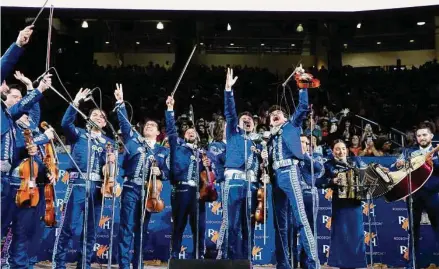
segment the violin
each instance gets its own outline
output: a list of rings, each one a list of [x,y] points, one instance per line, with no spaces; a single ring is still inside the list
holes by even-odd
[[[317,79],[312,76],[311,74],[307,73],[298,72],[294,75],[297,84],[300,89],[309,88],[316,88],[320,87],[320,80]]]
[[[56,224],[56,209],[55,205],[56,195],[53,183],[49,183],[44,186],[45,201],[46,207],[45,205],[45,210],[44,221],[48,227],[54,227]],[[45,155],[43,161],[46,168],[47,174],[54,176],[57,181],[59,174],[59,163],[58,158],[53,141],[52,139],[49,143],[45,144]],[[47,122],[43,122],[39,125],[45,130],[50,128]]]
[[[29,158],[24,159],[19,166],[19,175],[21,179],[20,187],[17,192],[15,202],[18,207],[34,207],[38,205],[39,199],[39,191],[36,184],[36,179],[38,175],[39,166],[37,162],[35,161],[33,156],[29,156]],[[24,132],[25,144],[27,146],[33,145],[33,139],[32,134],[30,129],[26,129]]]
[[[214,173],[206,166],[204,166],[205,170],[200,173],[200,200],[201,200],[205,202],[212,202],[217,200],[218,198],[218,194],[215,188],[215,182],[214,184],[215,177]],[[202,157],[203,159],[207,158],[206,152],[202,152]]]
[[[161,181],[162,180],[157,179],[157,176],[152,174],[152,172],[150,174],[150,178],[148,182],[147,195],[146,206],[146,210],[151,213],[157,213],[161,212],[164,208],[165,207],[164,202],[160,197],[160,194],[163,189],[163,185]],[[151,166],[151,172],[152,168],[157,166],[157,164],[156,160],[153,160]]]
[[[102,170],[103,172],[104,178],[104,182],[101,189],[101,194],[102,192],[103,197],[110,198],[114,196],[118,198],[121,194],[122,190],[120,184],[115,181],[115,177],[116,178],[118,173],[117,168],[118,168],[116,163],[108,158],[109,154],[114,152],[113,146],[111,142],[108,142],[106,146],[106,162]]]
[[[264,178],[266,176],[266,172],[264,168],[263,170],[263,174],[260,180],[264,182],[263,186],[258,189],[257,194],[257,200],[258,202],[257,207],[255,213],[255,221],[261,224],[267,223],[266,222],[266,188]]]

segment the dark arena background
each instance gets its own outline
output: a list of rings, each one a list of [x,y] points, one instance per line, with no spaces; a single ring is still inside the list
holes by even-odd
[[[319,88],[309,90],[310,102],[314,111],[312,131],[308,117],[302,129],[315,137],[315,146],[325,157],[333,140],[342,139],[348,143],[352,155],[361,156],[365,163],[378,163],[388,167],[394,163],[404,147],[416,145],[415,128],[421,122],[428,124],[434,132],[433,144],[439,142],[439,9],[437,1],[315,1],[278,0],[264,1],[151,1],[49,0],[36,21],[31,39],[15,68],[34,81],[49,67],[55,67],[57,74],[52,77],[53,86],[64,95],[74,96],[79,89],[99,87],[102,92],[93,94],[113,125],[118,127],[117,115],[109,112],[115,108],[114,92],[116,83],[123,83],[124,98],[132,107],[126,106],[133,126],[147,117],[159,121],[160,133],[156,141],[166,145],[165,118],[165,99],[173,90],[195,44],[197,48],[176,92],[176,117],[180,123],[189,119],[192,106],[196,127],[204,147],[213,140],[212,125],[219,117],[224,117],[224,84],[226,68],[231,67],[239,78],[234,90],[237,112],[248,111],[253,113],[258,134],[269,129],[267,111],[272,104],[285,103],[293,110],[297,103],[296,92],[281,85],[299,64],[322,82]],[[379,198],[362,204],[364,222],[367,263],[375,268],[405,268],[409,255],[409,218],[405,200],[391,203]],[[147,268],[166,268],[170,253],[171,229],[171,185],[166,180],[161,196],[165,204],[164,211],[152,215],[143,247],[143,255]],[[17,38],[18,32],[34,21],[45,1],[1,0],[1,55]],[[120,198],[117,198],[113,220],[111,199],[105,199],[92,256],[93,268],[105,268],[109,257],[110,227],[114,222],[112,266],[117,269]],[[266,224],[256,224],[252,261],[255,268],[276,268],[271,189],[270,185],[267,191],[268,211]],[[322,265],[326,267],[330,248],[332,190],[319,188],[319,205],[317,217],[318,253]],[[439,268],[439,247],[430,220],[424,211],[421,220],[419,267],[431,269]],[[222,196],[218,201],[206,204],[206,259],[216,259],[216,248],[222,217]],[[51,124],[65,140],[60,124],[67,105],[55,92],[48,90],[41,102],[41,119]],[[46,228],[39,248],[37,268],[51,268],[54,240],[60,228]],[[61,206],[67,187],[65,175],[68,159],[64,149],[56,142],[60,163],[60,177],[56,187],[57,220],[61,217]],[[179,257],[184,260],[194,254],[191,228],[187,225]],[[66,256],[70,267],[80,251],[80,226]],[[10,231],[2,240],[2,266],[6,266],[11,236]],[[5,79],[8,84],[19,83],[12,74]],[[87,111],[94,105],[87,103],[80,107]],[[49,20],[51,5],[53,5],[53,19]],[[352,142],[355,138],[361,142],[357,145]],[[84,121],[77,121],[82,128]]]

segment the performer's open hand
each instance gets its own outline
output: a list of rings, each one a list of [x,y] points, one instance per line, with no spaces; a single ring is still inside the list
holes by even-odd
[[[114,95],[115,97],[118,102],[122,102],[123,100],[123,93],[122,84],[116,84],[116,90],[114,91]]]
[[[50,128],[46,130],[45,129],[44,134],[49,138],[47,139],[52,140],[54,137],[54,130],[51,128]]]
[[[173,110],[173,109],[175,102],[174,98],[172,96],[168,96],[166,102],[166,104],[168,108],[168,110]]]
[[[20,81],[24,84],[25,84],[28,90],[33,89],[33,86],[32,81],[19,71],[16,71],[14,75],[15,78]]]
[[[79,106],[79,102],[86,99],[90,93],[90,89],[86,88],[84,91],[83,88],[81,88],[78,93],[77,93],[73,102],[75,106]]]
[[[33,32],[33,29],[34,25],[31,25],[24,28],[24,29],[20,31],[16,41],[16,45],[20,47],[22,47],[28,43]]]
[[[404,166],[405,165],[405,161],[403,160],[397,160],[396,165],[397,168],[400,168]]]
[[[228,92],[229,91],[233,88],[232,87],[236,82],[238,78],[239,77],[233,77],[233,69],[229,68],[227,68],[227,72],[226,79],[225,88]]]

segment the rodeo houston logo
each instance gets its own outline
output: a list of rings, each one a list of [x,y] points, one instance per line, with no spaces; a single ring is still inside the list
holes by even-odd
[[[329,230],[331,230],[332,218],[332,217],[326,215],[322,215],[322,224],[325,224],[325,227]]]
[[[109,249],[108,245],[101,245],[97,243],[95,243],[94,248],[95,253],[96,251],[96,256],[100,258],[101,259],[108,259],[109,255]]]
[[[364,235],[364,242],[367,246],[371,246],[369,245],[372,244],[372,246],[377,246],[376,239],[376,234],[372,232],[373,233],[366,232],[365,230]]]
[[[186,259],[186,251],[187,247],[183,245],[182,244],[181,249],[179,255],[179,259]]]
[[[217,241],[219,237],[219,235],[218,231],[217,231],[213,229],[208,229],[208,236],[213,243],[216,244]]]
[[[102,216],[99,222],[99,226],[101,229],[108,230],[110,229],[110,222],[111,218],[108,216]]]
[[[223,211],[222,207],[222,203],[221,202],[213,201],[215,202],[210,202],[208,203],[208,207],[210,208],[212,213],[215,215],[223,216],[222,215]]]
[[[329,189],[322,189],[322,193],[324,196],[326,200],[331,201],[332,201],[333,191],[334,190],[327,188]]]
[[[261,261],[262,259],[262,250],[264,249],[258,246],[254,246],[252,250],[252,256],[254,261]]]
[[[402,229],[405,229],[403,230],[408,231],[409,227],[409,219],[406,217],[402,216],[398,216],[398,222]]]
[[[402,259],[409,260],[409,250],[408,246],[402,245],[399,246],[400,251],[400,255],[404,258]]]
[[[370,203],[362,202],[362,209],[363,209],[362,211],[365,216],[369,216],[370,213],[370,216],[375,217],[375,209],[376,205],[372,203],[368,204]]]

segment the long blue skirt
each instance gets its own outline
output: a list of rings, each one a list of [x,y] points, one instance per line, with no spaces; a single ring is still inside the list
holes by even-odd
[[[350,268],[363,268],[367,266],[365,251],[366,249],[364,241],[364,228],[361,201],[352,199],[341,199],[335,196],[334,195],[332,203],[332,215],[331,236],[331,240],[328,263],[331,267]]]

